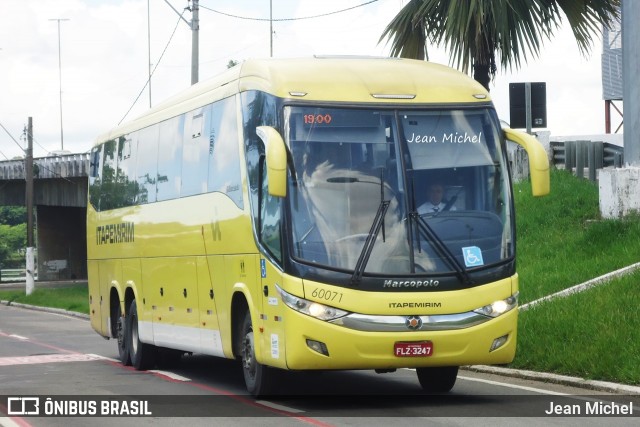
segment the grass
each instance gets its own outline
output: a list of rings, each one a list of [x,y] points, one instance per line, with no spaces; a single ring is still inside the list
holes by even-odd
[[[20,303],[38,306],[57,308],[87,314],[89,314],[88,287],[86,283],[80,283],[62,287],[37,288],[37,282],[35,289],[31,295],[27,296],[24,289],[16,290],[6,290],[0,291],[0,300],[6,300],[12,302]]]
[[[526,303],[640,261],[640,216],[632,215],[622,220],[603,220],[599,213],[599,197],[597,185],[586,180],[579,179],[564,171],[551,170],[551,194],[542,198],[532,198],[529,183],[523,182],[514,185],[515,202],[517,211],[518,263],[521,303]],[[539,304],[520,314],[517,356],[511,367],[638,385],[640,381],[640,318],[637,314],[637,308],[640,304],[640,271],[585,292]]]
[[[640,318],[637,314],[637,310],[640,305],[640,270],[635,273],[581,293],[535,305],[520,314],[517,356],[511,367],[537,371],[548,372],[627,384],[640,385]]]
[[[551,170],[551,195],[540,198],[532,197],[529,183],[525,181],[515,185],[514,190],[517,218],[518,271],[520,276],[520,301],[526,303],[623,267],[640,261],[640,215],[633,215],[621,220],[604,220],[600,217],[598,187],[585,179],[579,179],[564,171]],[[518,348],[516,358],[510,366],[516,368],[550,372],[593,379],[640,385],[640,316],[636,313],[640,303],[640,271],[582,293],[542,303],[520,313]],[[0,298],[29,304],[50,306],[88,313],[87,285],[76,285],[68,288],[38,289],[28,298],[23,291],[0,291]]]
[[[517,267],[520,277],[520,302],[525,303],[583,282],[593,278],[640,261],[640,216],[634,215],[622,220],[604,220],[600,218],[598,188],[596,184],[584,179],[579,179],[564,171],[552,170],[551,181],[551,194],[541,198],[532,197],[528,182],[517,183],[514,187],[516,214],[518,263]]]

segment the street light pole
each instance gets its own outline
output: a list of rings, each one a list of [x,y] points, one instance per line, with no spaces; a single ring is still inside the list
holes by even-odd
[[[62,75],[61,68],[62,70],[61,63],[61,48],[60,25],[60,21],[67,21],[70,19],[56,18],[54,19],[48,19],[51,21],[57,21],[58,32],[58,36],[59,70],[59,82],[60,92],[59,96],[60,112],[60,128],[61,146],[61,150],[64,150],[63,135],[63,124],[62,101]]]

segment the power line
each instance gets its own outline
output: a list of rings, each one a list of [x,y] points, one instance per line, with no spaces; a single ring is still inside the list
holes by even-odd
[[[52,153],[52,151],[51,151],[46,148],[35,139],[34,135],[31,135],[32,139],[33,142],[43,150],[47,153],[47,155]],[[26,138],[26,128],[23,134],[23,137]]]
[[[344,12],[368,5],[376,2],[379,0],[372,0],[358,5],[343,9],[335,11],[317,15],[304,17],[292,18],[276,18],[272,19],[268,18],[258,18],[248,17],[231,14],[210,8],[200,4],[200,8],[202,8],[221,15],[238,19],[257,21],[265,21],[269,22],[274,21],[278,22],[285,21],[293,21],[311,19],[323,17],[340,13]]]
[[[25,148],[23,148],[20,144],[6,128],[0,122],[0,127],[7,133],[20,149],[24,152]],[[50,154],[50,151],[43,146],[37,141],[36,141],[34,137],[33,141],[41,148],[47,153]],[[25,128],[21,137],[21,139],[26,137],[26,128]],[[0,150],[0,154],[1,154],[8,160],[9,160],[7,156],[2,152]]]
[[[174,29],[165,47],[148,78],[138,95],[129,109],[118,123],[119,126],[133,108],[149,83],[152,76],[159,65],[174,36],[179,24],[181,19],[183,19],[182,15],[184,14],[184,10],[183,13],[179,17],[176,24]]]
[[[9,131],[3,126],[1,122],[0,121],[0,126],[18,146],[23,152],[24,150],[24,149],[17,141]]]

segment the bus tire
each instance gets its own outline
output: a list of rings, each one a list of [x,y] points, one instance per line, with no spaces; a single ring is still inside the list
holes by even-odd
[[[255,396],[263,396],[271,394],[274,390],[276,371],[272,368],[263,365],[258,362],[255,355],[254,334],[250,312],[247,309],[242,324],[240,339],[241,339],[240,352],[242,366],[246,387],[249,393]]]
[[[155,364],[156,347],[152,345],[143,343],[139,339],[138,321],[137,306],[135,298],[131,303],[127,319],[126,335],[128,338],[127,342],[132,366],[137,370],[145,370],[151,368]]]
[[[115,337],[117,340],[117,344],[120,362],[125,366],[131,366],[131,361],[127,343],[126,328],[126,318],[123,316],[121,307],[119,301],[115,305],[114,319],[116,319],[115,332]]]
[[[430,393],[447,393],[452,389],[456,381],[458,372],[458,366],[451,366],[449,367],[430,367],[416,368],[416,371],[420,384],[425,392]]]

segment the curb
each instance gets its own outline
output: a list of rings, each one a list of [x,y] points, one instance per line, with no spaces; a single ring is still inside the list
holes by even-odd
[[[589,380],[582,378],[541,372],[521,370],[501,367],[484,365],[461,366],[461,369],[475,372],[492,374],[501,376],[545,382],[603,392],[607,392],[616,394],[635,395],[640,395],[640,387],[603,381]],[[84,320],[90,320],[89,315],[62,309],[37,306],[2,300],[0,304],[26,309],[70,316]]]
[[[607,392],[615,394],[634,395],[640,395],[640,387],[603,381],[589,380],[582,378],[541,372],[521,370],[494,366],[478,365],[460,367],[463,369],[476,372],[494,374],[506,377],[510,377],[545,382],[603,392]]]
[[[8,306],[45,312],[64,315],[73,317],[88,321],[90,319],[89,315],[82,313],[75,312],[57,308],[44,307],[25,304],[13,302],[5,300],[1,300],[0,303],[1,304]]]

